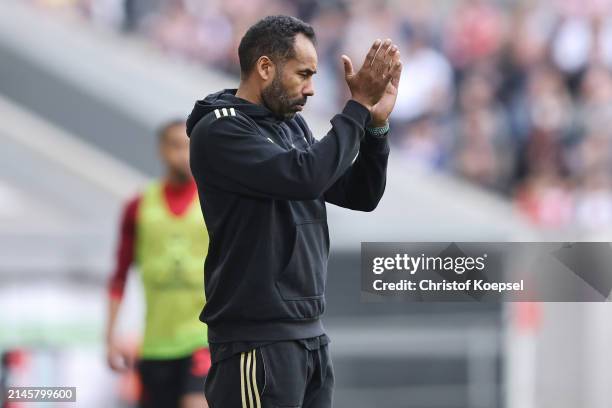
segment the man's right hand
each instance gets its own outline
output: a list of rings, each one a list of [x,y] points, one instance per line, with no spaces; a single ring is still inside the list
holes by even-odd
[[[370,49],[361,68],[355,73],[350,59],[347,55],[342,55],[345,74],[345,79],[348,85],[353,99],[363,105],[370,110],[381,98],[384,93],[387,86],[392,77],[390,67],[394,62],[393,58],[399,49],[389,38],[384,41],[376,40]]]
[[[134,367],[136,358],[135,353],[126,349],[125,347],[120,345],[113,341],[107,341],[107,360],[109,367],[113,370],[117,372],[123,372]]]

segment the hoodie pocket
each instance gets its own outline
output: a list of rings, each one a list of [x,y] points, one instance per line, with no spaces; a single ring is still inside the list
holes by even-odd
[[[322,220],[313,220],[296,225],[296,233],[292,253],[287,265],[279,276],[276,283],[282,298],[286,300],[300,300],[318,298],[323,297],[325,286],[325,280],[328,257],[329,237],[326,223]]]

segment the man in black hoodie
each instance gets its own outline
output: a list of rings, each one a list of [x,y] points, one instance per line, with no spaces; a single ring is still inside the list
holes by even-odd
[[[284,16],[266,17],[249,28],[239,44],[241,79],[239,88],[219,91],[197,102],[187,121],[187,131],[190,136],[191,168],[198,186],[202,211],[211,238],[204,269],[206,304],[199,318],[208,325],[212,365],[205,386],[205,394],[211,408],[308,407],[331,407],[334,376],[327,345],[329,341],[320,319],[325,307],[324,290],[326,280],[329,239],[325,202],[354,210],[373,211],[384,193],[388,153],[388,118],[395,104],[401,69],[398,48],[389,40],[376,40],[370,49],[360,70],[355,73],[350,59],[343,55],[345,78],[352,96],[342,111],[331,119],[332,129],[319,142],[315,139],[299,112],[314,93],[312,79],[317,67],[314,32],[310,26],[295,18]]]

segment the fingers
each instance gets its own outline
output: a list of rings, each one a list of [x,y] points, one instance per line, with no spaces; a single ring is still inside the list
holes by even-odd
[[[130,369],[134,368],[136,364],[136,355],[129,351],[123,350],[116,346],[111,346],[107,352],[107,360],[108,364],[113,371],[119,372],[123,372]]]
[[[390,74],[391,80],[392,85],[397,88],[399,86],[400,76],[401,78],[402,65],[403,67],[401,60],[398,59],[394,64]]]
[[[384,66],[387,56],[389,49],[392,45],[391,39],[386,39],[382,44],[378,50],[372,62],[372,68],[377,72],[382,74],[384,71]]]
[[[372,70],[378,74],[385,76],[388,75],[393,68],[394,64],[394,59],[399,52],[397,45],[392,43],[391,39],[387,39],[383,41],[377,39],[373,44],[365,58],[364,64],[364,68]],[[343,55],[343,60],[349,58]],[[345,64],[345,74],[346,72],[346,62]]]
[[[126,366],[124,361],[121,355],[116,353],[112,353],[108,356],[107,360],[110,367],[113,371],[120,372],[125,370]]]
[[[394,70],[397,63],[400,59],[400,53],[398,48],[395,44],[393,46],[389,48],[389,52],[387,53],[387,57],[385,60],[385,66],[386,68],[384,74],[386,76],[392,75],[392,73]]]
[[[344,68],[345,77],[348,77],[354,75],[354,73],[352,63],[349,57],[345,55],[342,55],[342,60]]]
[[[387,39],[383,41],[376,39],[367,54],[363,65],[358,72],[354,72],[352,64],[350,60],[346,55],[342,55],[346,80],[351,92],[353,99],[361,102],[366,106],[372,106],[378,102],[386,90],[392,80],[399,84],[399,72],[401,69],[401,63],[399,66],[399,50],[397,45],[393,44],[391,40]]]
[[[381,40],[377,38],[373,44],[367,54],[364,63],[364,67],[369,67],[371,66],[374,59],[381,44]]]

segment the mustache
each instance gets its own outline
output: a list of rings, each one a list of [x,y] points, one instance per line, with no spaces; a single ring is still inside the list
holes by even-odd
[[[302,99],[298,101],[296,101],[293,105],[293,106],[300,105],[305,105],[307,101],[307,98],[306,97]]]

